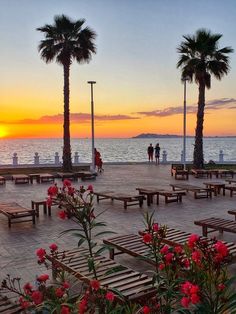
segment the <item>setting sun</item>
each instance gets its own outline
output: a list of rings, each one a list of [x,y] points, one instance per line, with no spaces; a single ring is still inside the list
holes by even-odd
[[[0,126],[0,138],[3,138],[8,135],[8,132],[6,128],[2,126]]]

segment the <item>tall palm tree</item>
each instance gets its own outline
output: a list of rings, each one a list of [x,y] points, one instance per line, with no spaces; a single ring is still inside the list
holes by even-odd
[[[45,39],[41,41],[38,47],[42,59],[47,63],[49,63],[55,60],[59,64],[63,66],[64,76],[64,124],[63,128],[64,132],[63,139],[63,171],[72,171],[71,151],[70,140],[70,109],[69,105],[70,101],[70,92],[69,85],[70,67],[74,59],[79,63],[89,62],[92,57],[92,53],[96,53],[96,48],[94,42],[96,37],[96,33],[88,27],[83,28],[85,21],[84,19],[74,21],[64,15],[54,16],[54,23],[51,25],[47,24],[43,27],[37,28],[37,30],[44,33]]]
[[[203,127],[204,119],[205,97],[205,88],[210,89],[211,85],[211,75],[213,75],[216,79],[221,80],[224,75],[228,74],[229,70],[229,58],[227,54],[232,53],[233,49],[230,47],[225,47],[221,49],[218,48],[219,40],[222,36],[221,34],[213,34],[209,31],[205,29],[198,29],[195,35],[191,35],[183,36],[184,40],[177,49],[177,51],[180,55],[177,67],[182,69],[182,79],[187,78],[191,83],[194,79],[198,85],[199,93],[198,99],[197,122],[195,133],[195,141],[193,159],[194,167],[199,168],[203,168],[204,164],[203,149]]]

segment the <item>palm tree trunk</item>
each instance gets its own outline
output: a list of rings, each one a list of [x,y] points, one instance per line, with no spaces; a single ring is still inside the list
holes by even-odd
[[[70,64],[70,62],[66,62],[63,64],[64,74],[64,123],[63,128],[64,132],[63,137],[63,170],[66,171],[72,171],[71,151],[70,138],[70,117],[69,98],[70,94],[69,85]]]
[[[197,120],[197,124],[195,132],[195,141],[193,159],[193,164],[194,168],[203,168],[204,166],[203,145],[203,128],[204,118],[205,98],[205,83],[203,79],[199,81],[199,92],[198,105]]]

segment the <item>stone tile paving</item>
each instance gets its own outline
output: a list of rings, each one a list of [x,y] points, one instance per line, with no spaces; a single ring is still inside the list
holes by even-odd
[[[72,220],[61,221],[57,216],[58,208],[52,207],[52,217],[45,216],[42,211],[34,227],[30,222],[17,224],[13,224],[11,229],[8,229],[7,221],[5,216],[0,215],[0,279],[4,278],[7,273],[24,278],[24,281],[34,281],[36,275],[45,270],[43,266],[36,265],[35,250],[40,247],[46,247],[53,242],[56,242],[62,249],[76,247],[76,239],[68,235],[60,237],[60,232],[76,225]],[[130,233],[134,233],[143,228],[142,215],[145,211],[151,212],[155,210],[155,216],[156,220],[171,227],[175,227],[187,231],[197,233],[201,233],[200,227],[194,225],[193,221],[197,219],[213,216],[231,219],[233,217],[227,214],[227,210],[236,208],[235,200],[236,196],[232,197],[232,199],[227,192],[225,197],[221,195],[210,199],[201,199],[195,200],[191,193],[183,198],[183,203],[175,203],[165,204],[162,197],[158,206],[154,204],[148,208],[146,202],[141,210],[138,206],[129,207],[125,212],[123,208],[123,203],[116,201],[112,203],[108,200],[102,201],[98,204],[94,201],[96,211],[100,212],[106,210],[101,219],[106,222],[108,226],[107,228],[120,234]],[[164,187],[170,189],[169,184],[176,181],[170,176],[170,165],[136,164],[134,165],[105,165],[105,169],[104,173],[98,175],[97,180],[92,182],[95,191],[113,190],[119,192],[126,192],[136,194],[135,187],[149,186]],[[9,180],[5,186],[0,186],[0,202],[7,201],[15,201],[24,206],[30,207],[32,199],[44,199],[49,184],[15,185]],[[146,270],[146,265],[142,262],[129,256],[121,255],[117,257],[120,262],[139,270]],[[189,183],[200,185],[209,179],[196,179],[190,176]],[[228,241],[235,241],[236,235],[227,233],[220,237]],[[85,182],[78,181],[73,185],[78,186],[82,184],[90,184],[91,182]],[[230,271],[235,273],[236,266],[230,266]],[[212,234],[219,238],[218,232]]]

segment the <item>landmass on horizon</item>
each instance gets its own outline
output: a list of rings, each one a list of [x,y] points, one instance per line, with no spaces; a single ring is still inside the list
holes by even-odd
[[[131,137],[134,138],[142,138],[140,139],[147,138],[179,138],[183,137],[183,135],[169,134],[160,134],[146,133],[142,133],[136,136]],[[233,136],[203,136],[206,138],[232,138],[236,137],[236,135],[231,135]],[[187,135],[186,137],[190,138],[194,138],[194,136]]]

